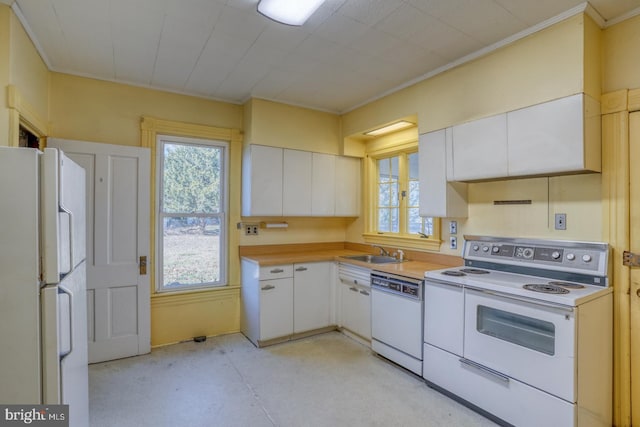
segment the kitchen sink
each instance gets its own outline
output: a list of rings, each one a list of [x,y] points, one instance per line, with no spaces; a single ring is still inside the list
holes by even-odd
[[[373,264],[378,264],[395,263],[400,262],[396,258],[391,256],[375,255],[354,255],[350,256],[344,256],[342,257],[351,260],[365,262]]]

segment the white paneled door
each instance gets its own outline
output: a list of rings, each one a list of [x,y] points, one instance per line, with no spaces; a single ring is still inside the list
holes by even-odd
[[[150,243],[149,215],[150,197],[150,154],[148,149],[144,148],[55,139],[48,139],[48,146],[62,149],[69,157],[85,168],[87,179],[87,283],[88,348],[89,363],[98,362],[147,353],[150,351],[150,289],[149,276],[145,270]]]

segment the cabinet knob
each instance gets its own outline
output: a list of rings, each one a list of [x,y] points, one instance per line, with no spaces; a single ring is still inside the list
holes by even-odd
[[[275,286],[273,285],[266,285],[262,287],[261,290],[265,291],[270,290],[275,288]]]
[[[309,270],[305,267],[299,267],[294,271],[306,271]]]
[[[284,271],[285,270],[281,269],[277,268],[279,269],[274,269],[270,270],[270,273],[283,273]]]

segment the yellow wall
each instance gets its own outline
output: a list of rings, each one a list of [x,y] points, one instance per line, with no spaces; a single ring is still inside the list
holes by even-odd
[[[603,94],[621,89],[630,89],[640,87],[640,55],[638,54],[640,43],[640,16],[636,16],[611,27],[603,31]]]
[[[16,16],[10,8],[5,5],[0,5],[0,94],[2,102],[0,109],[0,145],[13,145],[18,143],[18,129],[21,122],[27,124],[30,129],[40,135],[46,135],[48,128],[49,72],[45,64]]]
[[[140,120],[143,115],[183,122],[219,127],[242,129],[242,106],[199,98],[126,85],[57,73],[51,73],[51,135],[60,138],[134,146],[140,145]]]
[[[10,16],[12,12],[6,5],[0,4],[0,146],[8,146],[10,134],[9,127],[9,111],[6,107],[7,91],[7,87],[10,83],[10,60],[9,62],[10,52],[9,48],[10,42]]]
[[[141,145],[141,117],[147,116],[179,122],[222,128],[242,129],[242,106],[187,96],[57,73],[51,73],[51,137],[134,146]],[[237,258],[237,239],[233,238],[229,256],[235,269],[229,273],[231,288],[220,289],[180,294],[155,294],[152,287],[151,314],[151,327],[152,347],[189,339],[199,335],[213,335],[239,331],[239,272]],[[235,194],[240,190],[240,143],[232,146],[230,159],[231,163],[230,185]],[[230,197],[238,206],[230,206],[230,222],[233,226],[239,219],[239,198]],[[237,232],[232,225],[231,232]]]
[[[334,114],[253,98],[244,107],[250,109],[250,121],[246,123],[245,136],[245,143],[297,149],[316,152],[334,154],[341,154],[340,129],[340,117]]]
[[[426,132],[580,92],[586,92],[596,99],[600,98],[601,75],[600,58],[600,30],[590,17],[580,14],[522,39],[485,56],[448,71],[348,113],[343,118],[343,128],[355,147],[355,134],[412,113],[417,113],[419,133]],[[470,184],[469,189],[469,219],[458,219],[458,237],[468,234],[484,234],[569,239],[600,240],[602,227],[599,220],[601,208],[599,175],[582,175],[575,177],[562,177],[512,180]],[[448,250],[448,219],[443,219],[441,230],[441,253],[458,255],[461,250]],[[509,206],[493,206],[493,200],[533,199],[532,205]],[[554,231],[553,213],[567,213],[567,231]],[[361,234],[363,224],[359,222],[353,224],[346,234],[351,237]],[[584,208],[596,213],[587,217],[590,221],[585,218]]]
[[[23,102],[27,102],[32,108],[34,113],[46,122],[48,115],[49,91],[49,72],[47,67],[24,29],[15,14],[11,13],[11,82],[18,90],[21,96]],[[41,129],[45,131],[48,129]]]
[[[515,109],[583,91],[583,48],[585,20],[591,20],[583,15],[578,15],[522,39],[492,53],[421,82],[343,115],[343,133],[347,136],[363,131],[408,115],[417,114],[420,133],[439,129],[459,123]]]

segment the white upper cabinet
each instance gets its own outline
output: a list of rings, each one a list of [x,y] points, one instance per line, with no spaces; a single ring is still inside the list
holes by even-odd
[[[256,145],[249,145],[244,151],[242,171],[242,216],[358,216],[360,196],[360,159],[303,151]]]
[[[507,114],[501,114],[454,126],[453,127],[452,151],[453,167],[452,180],[457,181],[476,180],[507,176],[508,171],[507,164]]]
[[[242,216],[283,216],[283,149],[279,148],[256,145],[251,145],[244,151],[243,162],[243,172]]]
[[[509,151],[508,156],[509,176],[517,176],[585,171],[599,172],[601,168],[600,145],[600,107],[598,102],[583,94],[578,94],[510,112],[507,114]]]
[[[420,177],[419,181],[420,195],[419,208],[421,217],[458,217],[463,218],[468,216],[467,195],[467,183],[446,181],[452,167],[450,160],[451,156],[447,156],[447,149],[451,149],[452,128],[448,128],[420,135],[419,140],[419,169]]]
[[[361,173],[360,171],[361,159],[352,157],[337,156],[335,159],[335,216],[354,217],[359,215],[361,194],[360,189]]]
[[[312,153],[312,216],[335,216],[335,156],[330,154]]]
[[[284,149],[283,190],[283,216],[307,216],[311,215],[312,182],[312,153],[304,151]]]

